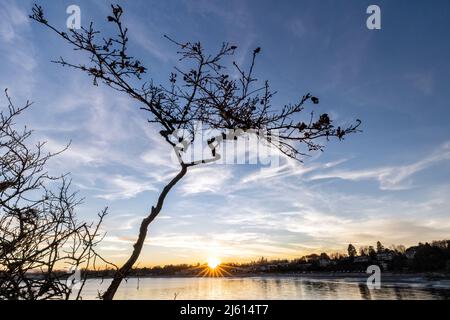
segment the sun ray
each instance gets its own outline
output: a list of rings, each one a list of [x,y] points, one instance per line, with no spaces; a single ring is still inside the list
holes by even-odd
[[[220,277],[231,276],[231,273],[226,269],[230,268],[225,264],[221,263],[219,259],[215,258],[209,258],[207,263],[202,264],[194,269],[199,269],[197,276],[202,277]]]

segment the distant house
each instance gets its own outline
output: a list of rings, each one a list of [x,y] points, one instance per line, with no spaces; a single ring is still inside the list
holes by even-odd
[[[383,253],[377,253],[377,255],[376,256],[378,261],[392,261],[394,258],[394,253],[390,252],[385,252]]]
[[[181,270],[174,273],[177,275],[188,275],[192,273],[192,270],[188,269],[184,269],[186,270]]]
[[[319,264],[321,267],[325,267],[329,266],[332,262],[330,259],[320,258],[319,260]]]
[[[301,270],[305,270],[309,269],[312,265],[312,263],[305,263],[297,265],[297,268]]]
[[[387,262],[381,262],[381,263],[380,265],[383,271],[388,271],[390,266],[389,265]]]
[[[308,263],[309,262],[317,261],[320,257],[319,255],[315,254],[311,254],[306,256],[305,255],[305,259]]]
[[[369,261],[369,257],[367,256],[358,256],[354,258],[354,262],[357,263],[365,263]]]
[[[417,251],[416,247],[410,247],[412,248],[408,248],[405,252],[405,255],[407,259],[414,259],[415,255]]]
[[[266,266],[262,265],[263,266],[257,266],[255,269],[258,271],[266,271],[270,269],[270,266]]]
[[[289,263],[287,262],[280,262],[282,263],[277,263],[273,265],[270,265],[269,268],[279,269],[282,268],[287,268],[289,267]]]

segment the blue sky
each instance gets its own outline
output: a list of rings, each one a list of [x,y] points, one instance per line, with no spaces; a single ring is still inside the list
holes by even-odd
[[[218,165],[195,168],[171,193],[161,214],[151,227],[139,265],[205,261],[210,255],[225,260],[251,260],[261,256],[294,258],[310,252],[344,250],[349,241],[357,246],[376,243],[412,245],[420,241],[447,238],[450,234],[449,202],[450,180],[450,40],[450,3],[445,1],[312,1],[119,1],[125,10],[124,20],[130,31],[130,50],[143,61],[156,81],[165,81],[177,62],[174,47],[161,36],[166,34],[182,41],[200,41],[213,52],[224,40],[238,45],[235,61],[246,64],[254,47],[262,47],[256,75],[263,80],[268,79],[278,93],[274,101],[279,104],[293,102],[308,91],[320,98],[320,110],[331,114],[343,125],[357,118],[363,120],[363,133],[353,135],[343,142],[330,142],[324,154],[315,154],[303,164],[283,159],[279,167],[271,168],[249,165]],[[18,103],[30,99],[36,103],[20,120],[36,131],[35,139],[48,141],[48,150],[56,150],[72,140],[71,148],[51,163],[51,172],[71,172],[75,188],[86,198],[78,213],[85,219],[94,219],[96,212],[107,205],[111,211],[104,228],[107,233],[102,249],[103,255],[117,262],[124,260],[130,251],[140,220],[147,214],[159,191],[177,170],[169,160],[170,149],[157,135],[158,130],[146,123],[146,116],[132,100],[103,86],[94,87],[85,75],[51,64],[50,60],[63,56],[77,62],[86,58],[74,53],[57,36],[26,18],[34,2],[0,0],[0,88],[7,88]],[[67,20],[66,7],[71,4],[80,5],[83,26],[92,20],[99,29],[109,29],[106,20],[110,7],[106,1],[40,1],[52,23],[63,29]],[[366,29],[366,9],[372,3],[381,7],[382,30]]]

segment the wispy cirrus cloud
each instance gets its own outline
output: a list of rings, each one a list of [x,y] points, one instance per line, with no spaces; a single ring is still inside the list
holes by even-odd
[[[200,167],[193,169],[189,172],[184,180],[181,184],[180,188],[181,192],[185,195],[189,195],[201,193],[214,193],[226,190],[227,183],[233,176],[232,170],[225,166],[219,166],[214,165],[210,166]]]
[[[243,184],[263,182],[275,179],[279,179],[291,177],[295,176],[299,177],[311,172],[318,171],[335,167],[344,162],[348,159],[339,159],[331,162],[323,163],[301,163],[297,161],[282,155],[280,155],[280,165],[272,167],[263,167],[258,170],[247,175],[242,178],[240,182]]]
[[[145,24],[136,19],[129,19],[127,20],[130,30],[131,39],[142,48],[147,52],[151,54],[153,58],[163,62],[167,62],[170,60],[175,60],[176,56],[173,52],[167,49],[163,49],[168,47],[168,41],[164,42],[165,39],[162,36],[162,34],[158,34],[159,29],[154,26],[147,21]]]
[[[427,96],[429,96],[433,94],[435,86],[435,78],[433,74],[429,69],[428,71],[407,73],[404,77],[408,82],[410,82],[413,87],[418,90],[423,94]]]
[[[104,228],[105,228],[109,231],[122,231],[131,230],[135,228],[138,224],[144,217],[144,215],[137,215],[135,214],[127,213],[125,214],[117,214],[109,217],[105,221]]]
[[[260,252],[264,252],[264,256],[274,258],[287,253],[293,255],[298,251],[299,245],[288,248],[280,246],[276,241],[265,238],[263,233],[249,232],[237,232],[227,231],[222,233],[208,232],[202,234],[194,233],[170,233],[162,235],[156,235],[144,242],[148,252],[155,249],[176,250],[175,252],[186,251],[193,252],[188,257],[191,261],[195,259],[199,261],[203,261],[210,256],[217,256],[224,260],[228,259],[232,261],[240,256],[244,256],[248,259],[253,259],[260,258]],[[107,237],[105,240],[105,246],[113,246],[122,247],[125,245],[131,245],[135,240],[130,237]]]
[[[260,188],[255,196],[244,199],[237,195],[232,196],[233,201],[228,201],[226,207],[215,207],[216,213],[220,223],[229,224],[244,230],[252,230],[256,232],[266,232],[270,238],[279,233],[288,235],[295,234],[292,241],[303,246],[328,248],[327,250],[341,250],[350,242],[360,245],[366,245],[380,240],[389,244],[399,243],[410,244],[431,239],[445,238],[450,231],[450,224],[445,218],[450,200],[443,200],[443,196],[448,190],[449,186],[442,186],[440,192],[433,191],[417,197],[413,200],[401,200],[390,194],[384,196],[366,195],[357,194],[353,195],[343,192],[326,190],[322,191],[320,187],[313,188],[307,183],[292,183],[282,179],[277,182],[272,182],[268,187]],[[286,244],[281,241],[277,244],[282,248]]]
[[[81,75],[75,74],[73,78],[69,78],[67,89],[55,95],[50,104],[45,106],[44,113],[48,114],[37,127],[37,131],[45,135],[39,139],[46,141],[46,149],[51,152],[57,152],[63,149],[70,143],[69,148],[51,161],[52,171],[57,172],[71,172],[74,178],[74,184],[83,190],[94,192],[93,197],[108,200],[132,199],[144,191],[158,191],[158,184],[169,179],[176,168],[171,157],[172,150],[159,135],[157,129],[147,123],[145,113],[134,106],[126,96],[119,94],[112,94],[106,87],[94,87],[82,80]],[[77,125],[71,126],[75,117]],[[63,119],[57,123],[52,119]]]
[[[28,28],[29,23],[29,19],[27,15],[24,11],[20,9],[14,1],[7,2],[9,3],[4,2],[0,3],[0,39],[5,42],[10,43],[22,39],[21,31],[26,28]]]
[[[99,198],[109,200],[124,199],[128,199],[133,198],[137,195],[145,191],[157,191],[158,189],[155,185],[147,180],[149,179],[138,179],[132,176],[114,175],[106,179],[108,186],[103,193],[97,196]]]
[[[0,65],[3,75],[0,75],[0,85],[2,89],[8,88],[15,97],[21,96],[23,98],[28,98],[36,81],[36,77],[33,73],[37,66],[36,53],[35,44],[31,41],[30,30],[30,22],[26,11],[23,6],[15,1],[0,2],[0,54],[1,58]]]
[[[382,190],[401,190],[411,188],[414,184],[408,179],[417,173],[426,169],[442,161],[446,161],[450,160],[450,143],[447,142],[429,155],[413,163],[405,165],[399,165],[376,168],[370,168],[362,170],[340,170],[312,175],[309,179],[311,180],[328,179],[339,179],[356,181],[365,180],[375,180],[379,182],[379,185]]]

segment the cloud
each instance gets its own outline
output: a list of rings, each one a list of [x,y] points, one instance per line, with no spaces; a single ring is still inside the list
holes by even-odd
[[[189,233],[169,233],[150,237],[144,242],[148,251],[152,251],[156,248],[164,248],[164,250],[176,250],[176,252],[193,252],[189,257],[192,264],[192,259],[205,259],[210,256],[214,256],[223,260],[228,259],[233,260],[240,257],[251,258],[255,259],[261,257],[262,251],[266,257],[278,257],[283,254],[296,254],[296,248],[286,248],[281,246],[272,240],[266,239],[262,233],[246,232],[236,232],[226,231],[228,232],[218,233],[209,232],[201,234]],[[109,243],[117,245],[124,244],[132,244],[135,239],[127,237],[106,237],[105,242],[109,247]]]
[[[171,159],[172,150],[159,135],[157,129],[147,123],[145,113],[134,106],[129,98],[102,86],[94,87],[80,75],[76,74],[69,81],[66,90],[56,94],[49,105],[44,106],[43,115],[49,115],[40,119],[35,128],[41,133],[39,140],[47,141],[46,149],[51,152],[57,152],[61,150],[71,141],[69,148],[50,162],[52,172],[60,173],[70,171],[73,176],[75,184],[80,188],[94,192],[93,197],[108,200],[130,199],[145,191],[154,191],[159,190],[158,184],[166,181],[173,176],[178,168]]]
[[[450,160],[450,151],[449,142],[441,146],[438,150],[420,160],[408,165],[383,167],[370,169],[358,170],[337,170],[332,172],[315,174],[309,178],[310,180],[329,179],[339,179],[356,181],[365,180],[374,180],[379,181],[380,189],[385,190],[402,190],[411,188],[413,186],[410,180],[407,180],[417,173],[426,169],[442,161]]]
[[[9,88],[10,94],[16,98],[29,98],[31,92],[36,82],[36,78],[34,73],[37,66],[36,55],[36,50],[31,39],[29,26],[30,22],[26,11],[14,1],[0,2],[0,56],[1,54],[0,67],[2,73],[0,76],[0,88]]]
[[[428,72],[421,72],[409,73],[405,75],[406,80],[408,80],[414,88],[418,90],[423,94],[428,96],[433,94],[435,85],[434,76],[432,72],[430,71],[426,71]]]
[[[128,199],[133,198],[145,191],[159,191],[158,184],[167,180],[172,175],[172,171],[153,172],[152,166],[147,166],[142,162],[127,159],[126,154],[114,149],[107,151],[91,145],[84,145],[83,140],[76,143],[72,143],[69,148],[50,161],[51,169],[52,172],[60,173],[70,170],[74,179],[75,184],[81,189],[95,192],[93,196],[100,199],[111,200]],[[51,152],[57,152],[63,149],[65,145],[47,137],[46,149]],[[126,168],[136,173],[133,175],[125,175],[117,172],[123,172]],[[117,166],[120,167],[116,170],[112,169]]]
[[[264,167],[243,177],[240,182],[243,184],[254,183],[259,183],[270,180],[285,178],[296,176],[303,176],[308,173],[322,169],[326,169],[334,167],[348,160],[345,159],[339,159],[331,162],[325,163],[312,163],[304,164],[292,159],[285,156],[280,156],[280,166],[270,167]]]
[[[95,166],[101,165],[104,161],[104,153],[98,148],[91,146],[82,146],[80,142],[69,144],[69,142],[56,141],[55,139],[51,138],[43,138],[46,142],[45,147],[49,152],[53,153],[57,153],[63,150],[68,146],[69,146],[66,150],[51,160],[51,163],[56,165],[60,167],[69,169],[84,165]]]
[[[163,40],[165,40],[160,32],[158,27],[151,23],[147,20],[146,24],[142,23],[137,19],[132,17],[126,20],[126,24],[130,31],[129,33],[132,41],[137,44],[143,49],[154,57],[158,59],[159,61],[166,62],[170,60],[175,60],[175,54],[167,49],[166,50],[168,42],[164,43]],[[156,30],[157,36],[155,33]]]
[[[194,168],[188,172],[187,176],[183,181],[181,185],[180,190],[184,195],[188,195],[208,192],[212,193],[216,193],[223,190],[226,190],[226,185],[229,180],[233,177],[232,172],[230,168],[223,166],[216,165],[207,166]]]
[[[120,251],[125,251],[128,249],[126,248],[122,248],[124,247],[110,245],[108,246],[104,245],[100,245],[99,249],[103,251],[115,251],[113,252]],[[126,255],[120,255],[121,257]]]
[[[210,16],[212,15],[216,18],[224,19],[223,20],[228,23],[232,23],[241,27],[247,27],[251,19],[251,15],[249,15],[249,10],[246,3],[238,0],[230,1],[224,4],[223,2],[215,0],[200,0],[195,2],[189,1],[185,1],[188,11],[205,16]],[[224,5],[228,7],[228,10],[224,10]]]
[[[146,135],[148,139],[149,144],[152,147],[140,154],[140,158],[144,163],[156,168],[161,171],[168,170],[179,170],[179,163],[177,158],[173,149],[159,134],[155,134],[157,131],[156,127],[151,129],[149,125],[145,124],[145,128],[142,128]]]
[[[109,232],[114,231],[114,232],[132,230],[141,222],[144,217],[143,215],[123,214],[115,214],[117,215],[112,215],[107,218],[104,223],[103,227],[109,231]]]
[[[228,26],[225,30],[227,38],[231,39],[232,43],[239,46],[233,58],[233,60],[241,67],[247,60],[251,58],[251,53],[257,46],[255,43],[258,37],[258,32],[255,28],[255,22],[251,13],[252,11],[244,1],[237,0],[225,2],[213,0],[201,0],[197,1],[184,1],[187,9],[197,20],[199,16],[205,18],[210,18]],[[229,72],[231,77],[238,78],[240,74],[236,68],[230,68]]]
[[[305,25],[305,22],[301,19],[297,17],[295,18],[287,21],[286,25],[289,31],[296,37],[301,39],[302,38],[306,35],[308,35],[308,30]]]
[[[21,41],[22,39],[21,31],[26,28],[29,24],[29,19],[26,13],[18,7],[14,1],[0,3],[0,39],[5,42],[10,43],[17,40]]]
[[[139,131],[140,127],[136,127],[136,121],[145,122],[145,117],[138,118],[130,100],[127,96],[120,94],[114,94],[109,88],[92,86],[91,82],[86,80],[84,76],[79,73],[75,73],[72,77],[68,79],[68,83],[63,92],[57,95],[47,107],[48,110],[55,112],[58,119],[65,119],[70,118],[76,115],[77,125],[74,129],[84,133],[90,135],[97,144],[114,144],[121,143],[132,138],[133,134]]]
[[[158,189],[151,183],[145,180],[140,180],[130,176],[114,175],[106,179],[109,185],[109,187],[106,192],[101,194],[96,197],[107,200],[128,199],[133,198],[139,194],[145,191],[157,191]]]
[[[295,244],[299,247],[298,256],[305,253],[305,247],[322,248],[327,251],[344,249],[349,242],[359,245],[365,245],[373,243],[379,240],[388,244],[401,244],[412,245],[420,241],[428,241],[447,237],[450,231],[450,223],[446,219],[449,200],[442,201],[442,194],[448,192],[448,188],[436,194],[426,194],[414,200],[403,201],[392,197],[379,197],[371,195],[365,196],[344,194],[337,192],[322,192],[318,189],[313,189],[301,184],[287,184],[283,186],[272,184],[271,188],[259,189],[259,197],[245,199],[237,196],[225,208],[217,207],[215,211],[218,219],[218,224],[231,225],[243,231],[249,230],[266,234],[266,239],[274,240],[279,248],[285,248],[288,243]],[[279,234],[286,235],[279,239],[275,238]]]
[[[274,211],[270,205],[274,201],[266,202],[249,198],[238,198],[224,206],[214,206],[214,211],[207,207],[209,221],[204,228],[200,227],[173,231],[166,230],[148,237],[143,255],[150,257],[157,249],[177,253],[192,253],[184,259],[189,262],[204,259],[211,255],[230,260],[248,260],[257,258],[263,255],[270,258],[295,258],[314,252],[344,251],[349,242],[357,246],[373,244],[379,240],[386,245],[395,244],[413,245],[420,241],[424,242],[447,237],[450,231],[450,223],[433,215],[442,208],[447,208],[449,204],[432,201],[426,204],[419,201],[412,203],[403,203],[397,200],[391,201],[380,199],[351,197],[338,199],[334,194],[329,201],[333,206],[340,203],[339,210],[320,208],[320,201],[326,201],[327,196],[319,193],[309,192],[300,193],[305,195],[294,200],[291,193],[299,193],[301,187],[294,190],[287,188],[287,194],[279,194],[279,188],[273,193],[279,195],[277,200],[283,202],[289,199],[295,202],[289,211]],[[131,245],[135,240],[135,236],[122,236],[109,237],[105,242],[106,246],[110,243]],[[360,215],[343,216],[351,205]],[[260,198],[269,199],[269,194],[263,193]],[[196,217],[202,220],[202,215],[197,212]],[[376,206],[373,211],[367,208]],[[277,202],[274,207],[280,207]],[[202,211],[201,206],[196,211]]]
[[[195,168],[178,189],[185,195],[202,194],[201,202],[181,201],[171,205],[171,214],[174,218],[169,229],[163,221],[159,221],[165,233],[150,236],[146,243],[149,247],[144,255],[162,248],[175,254],[188,251],[196,253],[187,257],[175,256],[184,260],[201,259],[213,254],[232,260],[250,260],[262,255],[272,258],[288,257],[295,258],[312,252],[327,251],[344,251],[349,242],[357,246],[373,244],[380,239],[385,245],[396,244],[412,245],[417,243],[446,237],[450,231],[450,224],[446,220],[449,201],[444,199],[448,191],[447,187],[434,188],[428,194],[424,191],[418,196],[401,199],[390,193],[382,195],[358,193],[353,194],[336,188],[326,189],[317,177],[345,163],[345,158],[331,162],[302,164],[295,162],[282,162],[281,168],[265,168],[243,176],[236,181],[238,170],[233,166],[210,166]],[[425,158],[408,165],[393,167],[389,170],[366,170],[347,177],[351,181],[381,177],[384,186],[397,188],[414,174],[432,165],[449,158],[450,143],[446,143]],[[131,244],[135,237],[120,236],[117,240]],[[222,197],[219,201],[207,201],[212,195]],[[208,223],[199,223],[206,218]],[[234,187],[226,189],[228,183]],[[312,186],[311,181],[318,182]]]

